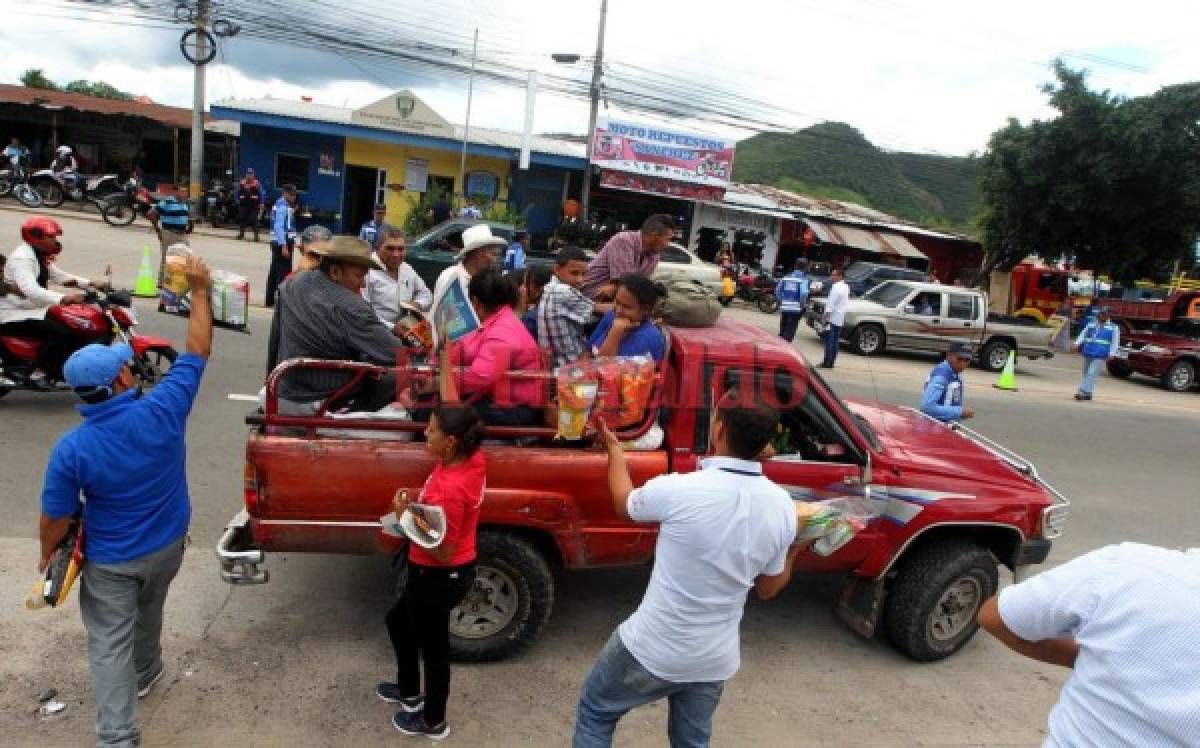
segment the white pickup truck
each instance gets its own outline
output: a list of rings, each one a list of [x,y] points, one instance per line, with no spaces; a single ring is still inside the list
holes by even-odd
[[[889,348],[937,353],[942,353],[950,342],[957,341],[971,343],[981,367],[990,371],[1000,371],[1011,353],[1033,360],[1053,357],[1051,342],[1056,329],[1029,319],[988,314],[986,296],[978,290],[954,286],[906,281],[889,281],[876,286],[861,297],[849,301],[840,337],[853,351],[862,355],[877,355]],[[806,316],[809,326],[816,328],[823,316],[826,298],[810,300]]]

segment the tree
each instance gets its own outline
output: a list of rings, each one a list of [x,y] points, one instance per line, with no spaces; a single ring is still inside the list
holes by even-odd
[[[20,76],[20,80],[23,86],[32,88],[55,91],[60,90],[58,85],[46,77],[42,69],[28,69]]]
[[[1148,96],[1126,99],[1087,89],[1086,72],[1069,70],[1061,61],[1055,63],[1056,83],[1042,87],[1058,117],[1023,125],[1014,119],[992,135],[981,161],[981,189],[986,209],[981,224],[986,258],[984,272],[1011,268],[1031,253],[1050,260],[1071,256],[1080,265],[1123,281],[1164,275],[1176,262],[1190,259],[1200,227],[1200,83],[1173,85]]]
[[[102,81],[89,81],[84,78],[68,83],[63,90],[95,97],[128,101],[134,99],[131,94],[121,91],[110,84]]]

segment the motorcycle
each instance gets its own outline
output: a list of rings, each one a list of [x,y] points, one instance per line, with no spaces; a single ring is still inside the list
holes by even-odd
[[[205,215],[210,224],[215,228],[219,228],[222,224],[229,225],[236,225],[238,220],[238,208],[235,191],[229,180],[213,179],[209,188],[205,193]]]
[[[103,291],[88,290],[83,304],[62,304],[51,307],[46,315],[66,325],[78,336],[82,344],[95,343],[109,344],[116,340],[130,345],[134,353],[134,358],[130,365],[140,387],[147,388],[157,384],[178,355],[171,341],[164,338],[137,334],[132,331],[138,322],[129,290]],[[0,398],[18,389],[46,392],[41,380],[32,378],[42,341],[34,338],[0,335]],[[70,389],[64,384],[58,384],[58,390]]]
[[[29,178],[29,185],[40,194],[43,204],[47,207],[53,208],[61,206],[66,199],[81,202],[90,202],[101,208],[106,198],[123,190],[116,174],[109,174],[92,178],[86,178],[76,172],[69,172],[58,174],[49,169],[42,169],[33,173]]]
[[[773,314],[780,309],[780,302],[775,293],[777,285],[777,280],[760,268],[757,273],[743,272],[735,275],[736,287],[733,296],[721,298],[721,303],[727,306],[735,299],[739,299],[748,303],[756,305],[762,313]]]
[[[28,171],[23,163],[12,163],[9,168],[0,171],[0,197],[5,197],[11,194],[24,206],[32,208],[41,208],[43,204],[42,195],[30,185]]]
[[[101,207],[101,214],[106,223],[113,226],[128,226],[140,215],[149,221],[148,213],[154,208],[154,201],[148,189],[142,187],[136,178],[130,178],[123,187],[122,192],[108,197]]]

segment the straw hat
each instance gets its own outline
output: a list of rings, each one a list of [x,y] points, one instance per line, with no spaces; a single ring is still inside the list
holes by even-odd
[[[330,241],[317,244],[309,251],[315,251],[323,258],[366,267],[382,271],[386,269],[374,258],[370,244],[355,237],[343,236],[335,236]]]

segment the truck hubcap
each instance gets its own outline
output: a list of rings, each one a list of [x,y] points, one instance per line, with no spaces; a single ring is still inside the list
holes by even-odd
[[[464,639],[483,639],[497,634],[510,624],[517,614],[519,602],[516,583],[507,573],[490,566],[478,565],[475,582],[461,603],[451,611],[449,629],[450,634]]]
[[[954,582],[946,589],[934,608],[929,620],[929,632],[936,641],[949,641],[958,636],[974,619],[982,598],[982,589],[978,580],[971,576],[964,576]]]
[[[870,329],[866,329],[861,335],[861,347],[865,353],[872,353],[878,350],[880,341],[878,333]]]
[[[1009,352],[1007,348],[1003,346],[997,346],[991,350],[989,362],[991,368],[996,369],[1003,368],[1007,363]]]
[[[1191,385],[1192,373],[1190,369],[1185,366],[1181,366],[1174,369],[1171,373],[1171,382],[1175,389],[1186,389]]]

